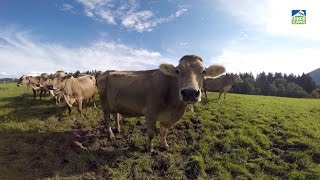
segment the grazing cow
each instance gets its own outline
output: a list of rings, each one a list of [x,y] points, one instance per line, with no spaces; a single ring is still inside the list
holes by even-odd
[[[54,97],[56,105],[60,105],[61,99],[63,96],[63,94],[61,90],[59,89],[53,90],[51,87],[55,86],[58,82],[58,80],[66,76],[67,74],[66,72],[62,71],[57,71],[56,73],[48,75],[47,77],[46,88],[49,89],[50,94]]]
[[[18,81],[17,86],[27,86],[27,87],[31,86],[32,88],[33,93],[34,95],[34,99],[36,99],[36,94],[39,93],[40,93],[40,99],[42,99],[42,96],[43,88],[40,84],[41,77],[39,76],[35,76],[37,77],[23,75]]]
[[[241,83],[244,81],[238,76],[240,75],[223,75],[217,78],[207,78],[204,80],[204,84],[203,89],[206,99],[208,99],[207,96],[207,91],[219,91],[219,95],[218,99],[220,99],[222,93],[224,93],[224,99],[226,99],[226,94],[231,88],[235,83]]]
[[[110,125],[111,121],[110,116],[113,113],[119,113],[126,117],[132,117],[145,116],[146,121],[148,138],[147,143],[147,151],[153,152],[153,146],[152,141],[155,135],[156,129],[156,121],[160,121],[160,127],[161,143],[165,150],[169,148],[166,138],[169,129],[181,118],[185,111],[187,104],[193,104],[201,100],[201,91],[203,84],[203,76],[216,76],[225,72],[224,66],[213,65],[208,68],[204,68],[202,60],[199,56],[191,55],[186,55],[181,58],[177,67],[170,64],[161,64],[159,69],[143,71],[112,71],[106,73],[106,84],[105,93],[101,100],[108,133],[111,138],[115,138]]]
[[[69,116],[71,113],[71,109],[74,102],[77,101],[78,105],[78,110],[81,116],[84,117],[82,111],[82,105],[84,100],[92,100],[95,108],[96,106],[94,100],[96,81],[94,76],[86,75],[88,76],[83,76],[76,78],[70,75],[68,75],[58,79],[56,85],[50,85],[49,88],[55,90],[59,89],[62,91],[63,95],[68,107],[69,112]]]

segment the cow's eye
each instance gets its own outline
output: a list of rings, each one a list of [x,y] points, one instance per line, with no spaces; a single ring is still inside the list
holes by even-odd
[[[175,74],[177,74],[181,73],[180,72],[177,68],[175,72],[177,73]]]
[[[206,70],[203,70],[202,73],[205,74],[206,72]]]

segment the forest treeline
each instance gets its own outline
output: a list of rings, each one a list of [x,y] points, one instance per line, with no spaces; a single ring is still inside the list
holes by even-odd
[[[260,95],[271,96],[290,97],[303,98],[319,98],[320,90],[319,86],[317,89],[316,84],[312,78],[309,74],[296,75],[292,74],[287,75],[282,73],[269,73],[261,72],[256,77],[251,73],[241,73],[239,74],[244,83],[239,84],[235,84],[232,89],[231,92],[235,93],[244,94]]]

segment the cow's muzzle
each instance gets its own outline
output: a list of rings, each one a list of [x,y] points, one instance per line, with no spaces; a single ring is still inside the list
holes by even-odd
[[[180,90],[180,94],[181,100],[187,103],[195,103],[200,101],[201,100],[200,96],[201,98],[201,92],[198,88],[198,90],[193,88],[185,88]]]
[[[17,84],[18,87],[23,86],[21,84]]]
[[[57,88],[53,85],[47,85],[47,89],[50,90],[57,90]]]

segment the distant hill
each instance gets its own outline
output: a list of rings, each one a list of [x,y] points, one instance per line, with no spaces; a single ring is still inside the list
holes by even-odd
[[[314,80],[318,86],[319,84],[320,86],[320,68],[317,69],[308,73]]]
[[[0,78],[0,83],[7,82],[17,82],[18,79],[14,78]]]

